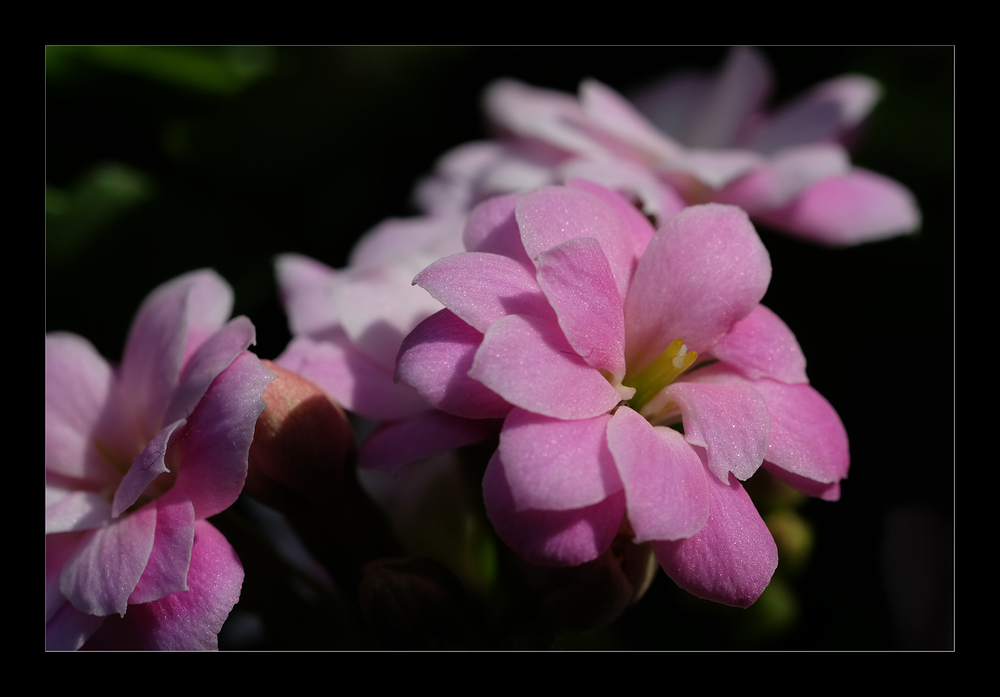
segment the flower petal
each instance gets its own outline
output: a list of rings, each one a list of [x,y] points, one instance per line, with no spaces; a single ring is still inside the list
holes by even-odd
[[[538,258],[538,282],[555,311],[564,334],[576,353],[593,369],[609,371],[620,383],[625,375],[623,306],[611,270],[597,240],[589,237],[568,241],[541,254]],[[512,310],[511,314],[526,314]]]
[[[194,506],[181,496],[169,492],[155,502],[157,509],[156,528],[153,546],[145,569],[128,601],[130,606],[157,600],[173,593],[188,590],[187,580],[195,528]]]
[[[620,526],[625,510],[625,497],[622,491],[613,494],[599,503],[580,509],[561,511],[537,510],[530,509],[517,511],[498,451],[491,459],[483,479],[483,490],[487,514],[500,538],[521,557],[532,563],[548,565],[575,566],[596,558],[610,546]]]
[[[690,538],[676,541],[657,541],[652,543],[655,554],[663,569],[678,586],[700,598],[736,607],[748,607],[754,603],[769,583],[778,562],[777,548],[771,535],[748,495],[735,477],[730,475],[728,486],[708,476],[711,504],[709,520],[699,533]]]
[[[549,323],[535,317],[510,315],[492,324],[476,354],[468,377],[478,380],[510,403],[530,411],[555,418],[574,419],[590,418],[609,411],[620,401],[620,395],[600,373],[589,366],[573,350],[555,323]]]
[[[625,304],[626,358],[630,374],[638,374],[677,338],[683,338],[688,349],[701,353],[708,350],[756,307],[767,289],[771,273],[770,257],[744,212],[733,207],[710,204],[686,209],[666,222],[651,241],[637,269]]]
[[[397,378],[413,388],[433,406],[451,414],[468,418],[503,418],[512,408],[502,397],[469,375],[477,351],[484,336],[449,310],[445,309],[425,320],[410,333],[402,345],[397,363]]]
[[[187,423],[182,419],[169,425],[159,432],[133,461],[130,468],[117,487],[112,505],[112,515],[115,519],[135,503],[149,484],[161,474],[170,471],[166,465],[166,456],[170,439],[175,431]]]
[[[112,519],[111,506],[105,497],[97,493],[88,491],[72,491],[46,483],[46,534],[93,529],[102,525]]]
[[[337,288],[342,281],[342,274],[311,258],[296,254],[282,254],[275,260],[275,270],[277,281],[291,332],[296,335],[311,335],[339,327],[340,321],[333,298]]]
[[[393,472],[410,463],[481,441],[497,433],[503,425],[500,419],[473,419],[463,418],[437,410],[430,410],[406,420],[382,423],[361,445],[357,466]]]
[[[690,537],[703,528],[709,516],[709,493],[704,464],[680,433],[666,427],[652,427],[634,410],[624,406],[618,408],[607,429],[608,442],[625,489],[629,521],[635,534],[635,543],[653,540],[675,540]]]
[[[215,650],[218,646],[218,633],[240,596],[244,574],[241,562],[224,536],[207,521],[199,520],[196,524],[187,581],[189,590],[172,594],[159,600],[130,607],[125,618],[110,617],[83,648],[90,650]]]
[[[787,383],[808,383],[805,371],[806,359],[794,335],[784,322],[772,311],[763,305],[758,305],[747,317],[735,323],[729,333],[713,346],[711,354],[722,361],[737,368],[749,378],[769,377]]]
[[[147,505],[139,510],[87,534],[72,557],[63,567],[60,578],[60,589],[67,599],[80,611],[95,615],[125,614],[129,596],[135,588],[145,568],[153,546],[156,523],[156,505]]]
[[[603,414],[590,419],[568,420],[553,419],[515,408],[508,416],[501,433],[498,452],[504,464],[504,470],[516,511],[535,509],[556,511],[578,509],[598,503],[622,488],[605,435],[610,415]]]
[[[265,408],[262,398],[265,387],[277,377],[267,369],[253,353],[243,352],[230,366],[217,377],[188,420],[185,430],[178,445],[182,450],[175,484],[194,505],[196,518],[203,519],[223,511],[235,502],[242,490],[246,478],[248,457],[257,418]]]
[[[760,213],[758,217],[762,222],[809,240],[833,246],[844,246],[885,239],[915,231],[921,225],[921,214],[913,195],[906,187],[887,177],[855,166],[846,176],[828,178],[810,187],[784,209]]]
[[[520,195],[508,195],[490,198],[476,206],[471,212],[463,234],[463,239],[466,249],[471,252],[479,252],[497,254],[513,259],[530,271],[534,271],[534,265],[524,249],[515,215],[516,207]]]

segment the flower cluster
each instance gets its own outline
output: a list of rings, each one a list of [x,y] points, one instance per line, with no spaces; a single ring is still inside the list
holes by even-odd
[[[770,115],[762,109],[772,89],[772,74],[762,55],[750,48],[735,48],[715,76],[675,74],[636,95],[634,105],[607,86],[591,79],[582,82],[578,98],[511,80],[499,80],[487,90],[484,101],[487,114],[500,135],[500,140],[467,144],[443,156],[435,175],[423,183],[416,194],[419,204],[434,216],[468,210],[482,199],[582,177],[629,193],[648,214],[664,220],[685,205],[713,202],[737,205],[758,221],[809,241],[836,246],[857,244],[912,232],[920,226],[920,212],[911,193],[896,181],[851,164],[844,144],[868,115],[881,93],[877,82],[862,75],[845,75],[820,84]]]
[[[626,518],[637,542],[651,542],[661,566],[679,585],[697,596],[740,607],[752,604],[767,585],[778,561],[770,533],[741,485],[761,465],[803,492],[835,500],[849,464],[846,434],[834,409],[808,383],[803,355],[787,325],[760,303],[771,277],[770,259],[743,210],[716,204],[687,208],[656,230],[623,197],[584,180],[489,201],[475,209],[464,234],[468,252],[441,259],[420,273],[414,280],[446,307],[417,326],[401,346],[396,374],[439,409],[452,414],[483,418],[505,417],[499,448],[491,459],[483,484],[487,512],[501,538],[524,558],[538,563],[576,565],[598,557],[608,546]]]
[[[255,424],[264,407],[262,393],[274,377],[247,348],[255,341],[255,328],[245,316],[228,321],[233,301],[231,288],[214,272],[197,270],[155,289],[142,305],[133,324],[120,368],[111,367],[83,337],[59,332],[46,337],[45,461],[46,481],[46,647],[52,649],[103,648],[213,649],[221,626],[240,597],[244,570],[231,545],[206,519],[230,507],[243,489]]]

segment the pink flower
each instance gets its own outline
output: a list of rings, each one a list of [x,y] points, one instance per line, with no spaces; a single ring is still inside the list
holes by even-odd
[[[464,419],[437,411],[411,387],[394,382],[395,360],[402,340],[416,325],[442,308],[441,303],[411,284],[414,275],[435,260],[462,251],[461,236],[465,215],[386,220],[363,237],[352,252],[347,269],[335,270],[309,258],[293,254],[281,255],[276,264],[277,276],[293,339],[275,363],[315,383],[348,411],[383,424],[361,447],[358,464],[390,466],[483,439],[489,426],[482,421]],[[383,439],[399,429],[417,429],[428,439],[415,442],[417,450],[382,449]],[[396,445],[401,439],[389,438]]]
[[[626,190],[643,204],[644,211],[662,220],[676,212],[677,195],[688,205],[712,201],[740,206],[755,219],[802,238],[828,245],[856,244],[912,232],[920,226],[920,213],[911,193],[896,181],[852,165],[842,142],[858,128],[881,94],[877,82],[861,75],[847,75],[821,83],[800,98],[769,115],[762,108],[772,88],[772,72],[761,55],[750,48],[733,49],[718,75],[674,75],[637,96],[635,106],[610,88],[594,80],[582,81],[579,98],[505,79],[491,85],[484,96],[487,114],[502,135],[500,143],[473,143],[443,157],[436,176],[419,187],[418,201],[434,213],[466,206],[466,210],[486,196],[526,190],[575,176],[591,179],[609,187]]]
[[[46,335],[46,647],[55,650],[86,648],[125,649],[216,649],[219,629],[239,599],[244,568],[224,536],[205,520],[233,504],[243,488],[255,422],[264,408],[262,392],[274,377],[247,348],[256,336],[252,322],[241,316],[227,322],[233,301],[231,289],[215,272],[206,270],[188,273],[155,289],[143,303],[132,326],[121,367],[113,368],[81,337],[63,332]]]
[[[474,210],[464,235],[468,252],[436,261],[414,280],[447,307],[420,324],[401,345],[396,374],[439,409],[468,417],[506,417],[497,450],[489,464],[483,484],[487,512],[502,539],[529,562],[572,566],[594,559],[607,549],[626,516],[637,542],[650,542],[662,567],[679,586],[700,597],[744,608],[754,602],[768,583],[778,561],[774,541],[741,484],[761,465],[803,492],[836,501],[849,464],[846,433],[835,411],[807,382],[804,356],[788,327],[760,302],[771,278],[770,259],[743,210],[715,204],[692,207],[666,221],[657,232],[628,201],[600,186],[582,181],[488,201]]]

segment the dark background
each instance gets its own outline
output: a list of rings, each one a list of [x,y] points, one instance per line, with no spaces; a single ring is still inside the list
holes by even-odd
[[[450,147],[488,136],[479,106],[480,91],[493,79],[506,75],[540,86],[574,92],[582,77],[592,76],[623,92],[677,68],[717,69],[725,48],[217,48],[160,49],[48,47],[46,59],[46,330],[83,334],[112,362],[120,357],[131,318],[147,292],[182,272],[212,266],[234,286],[236,314],[248,315],[258,328],[257,355],[273,359],[290,339],[273,280],[273,256],[292,250],[341,267],[354,241],[384,217],[411,215],[410,189]],[[814,544],[808,565],[784,579],[794,597],[795,616],[776,631],[745,631],[755,615],[691,599],[661,573],[645,598],[610,629],[567,647],[660,648],[940,649],[953,647],[954,529],[954,49],[947,47],[781,48],[762,48],[775,71],[776,90],[771,103],[779,104],[819,81],[848,72],[862,72],[882,82],[884,93],[852,154],[854,163],[895,178],[913,190],[923,211],[923,229],[916,235],[848,249],[819,249],[757,226],[772,258],[773,280],[764,301],[793,329],[807,357],[810,380],[841,414],[851,441],[852,466],[839,503],[809,501],[798,513],[812,525]]]

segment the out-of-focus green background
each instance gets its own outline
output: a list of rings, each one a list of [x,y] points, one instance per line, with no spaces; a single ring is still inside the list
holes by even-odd
[[[588,75],[624,92],[673,69],[719,67],[725,48],[209,47],[47,47],[46,52],[46,331],[73,331],[88,338],[112,361],[119,359],[132,315],[151,288],[185,271],[212,266],[235,287],[236,313],[248,315],[258,328],[257,355],[273,359],[290,339],[273,280],[272,258],[293,250],[341,267],[354,241],[384,217],[412,215],[411,188],[450,147],[488,136],[478,102],[483,87],[496,77],[511,76],[536,85],[571,91]],[[660,573],[646,597],[608,630],[564,646],[661,649],[790,648],[815,649],[939,649],[953,646],[954,530],[954,51],[951,47],[763,48],[776,73],[775,105],[821,80],[852,71],[878,78],[885,90],[852,155],[855,163],[897,179],[913,190],[924,212],[923,230],[914,236],[843,250],[820,249],[757,227],[772,256],[773,280],[765,301],[795,332],[806,354],[810,380],[841,414],[851,440],[852,468],[839,503],[808,502],[796,512],[811,525],[811,556],[800,569],[783,558],[774,592],[746,612],[694,600]]]

